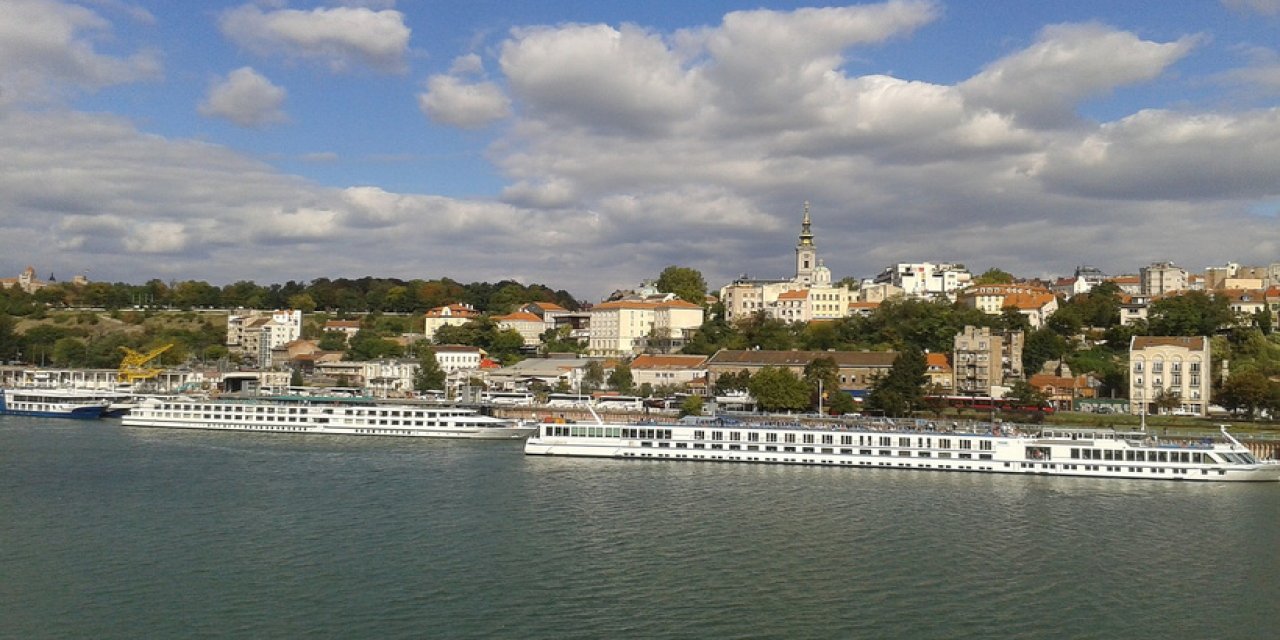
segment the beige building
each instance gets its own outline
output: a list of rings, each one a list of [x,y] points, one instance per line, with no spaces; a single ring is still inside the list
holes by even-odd
[[[456,303],[430,309],[424,314],[424,335],[429,339],[434,340],[436,331],[444,326],[459,326],[471,321],[480,315],[471,305],[462,303]]]
[[[548,328],[542,318],[527,311],[519,311],[514,313],[493,318],[499,328],[503,330],[513,330],[520,334],[524,341],[525,347],[537,347],[541,342],[541,335]]]
[[[658,342],[680,340],[700,327],[703,321],[704,309],[700,306],[677,298],[662,302],[632,301],[623,300],[598,304],[590,310],[590,327],[589,354],[599,356],[629,356],[642,351],[649,345],[651,337]]]
[[[1157,296],[1187,290],[1189,285],[1187,272],[1171,262],[1159,262],[1140,269],[1139,276],[1141,283],[1141,294],[1149,296]]]
[[[228,315],[226,344],[231,352],[254,357],[260,367],[268,367],[272,363],[272,351],[301,338],[302,330],[302,312],[298,310],[279,310],[268,313],[252,310]]]
[[[1023,334],[1019,331],[1002,334],[994,333],[987,327],[979,328],[967,325],[962,332],[955,337],[952,359],[954,393],[958,395],[1003,397],[1003,388],[1022,378],[1022,364]]]
[[[655,388],[664,385],[686,386],[693,381],[705,379],[707,375],[707,356],[697,355],[646,355],[637,356],[629,365],[634,383],[637,387],[647,383]]]
[[[1157,400],[1168,394],[1176,394],[1180,400],[1180,406],[1172,412],[1193,415],[1206,416],[1210,402],[1211,388],[1210,379],[1211,341],[1203,336],[1181,337],[1133,336],[1130,346],[1130,383],[1129,396],[1133,414],[1156,413]]]

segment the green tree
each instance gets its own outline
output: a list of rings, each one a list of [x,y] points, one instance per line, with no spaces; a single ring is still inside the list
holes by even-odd
[[[317,303],[311,295],[306,293],[301,293],[289,297],[287,303],[290,308],[300,310],[305,314],[309,314],[314,313],[317,308]]]
[[[402,349],[397,343],[380,337],[372,331],[361,329],[350,340],[344,359],[356,361],[367,360],[373,360],[381,358],[398,356],[402,354]]]
[[[927,380],[927,361],[924,352],[918,348],[909,346],[899,353],[888,373],[874,382],[866,400],[867,408],[874,411],[880,411],[889,416],[896,417],[907,416],[923,406],[923,386]]]
[[[721,349],[738,349],[745,348],[745,340],[738,330],[725,320],[725,309],[723,303],[717,302],[708,309],[702,325],[681,351],[686,354],[712,355]]]
[[[581,382],[581,389],[582,393],[590,393],[600,388],[604,382],[604,374],[603,367],[599,360],[590,360],[584,367],[583,376]]]
[[[0,364],[17,359],[21,349],[21,340],[14,330],[15,324],[13,318],[6,313],[0,312]]]
[[[1234,318],[1227,299],[1223,297],[1213,297],[1202,291],[1190,291],[1180,295],[1163,298],[1152,303],[1149,308],[1148,327],[1151,335],[1162,336],[1206,336],[1215,334],[1219,329],[1233,323]]]
[[[291,373],[289,385],[293,387],[301,387],[305,385],[305,383],[302,372],[300,368],[293,368]]]
[[[1069,347],[1065,338],[1047,327],[1042,327],[1028,334],[1022,349],[1023,370],[1028,375],[1038,374],[1047,361],[1060,359],[1067,354]]]
[[[1257,310],[1253,316],[1253,325],[1260,330],[1263,335],[1267,336],[1271,335],[1273,328],[1273,321],[1272,312],[1268,309],[1264,307]]]
[[[634,383],[632,374],[629,366],[624,363],[619,363],[614,367],[609,376],[608,381],[609,387],[625,395],[631,394],[634,390]]]
[[[795,343],[795,336],[790,326],[785,322],[779,319],[768,317],[763,310],[744,319],[738,323],[737,328],[742,334],[747,348],[755,348],[763,350],[789,350],[793,348]]]
[[[1160,389],[1153,401],[1154,406],[1160,414],[1168,413],[1181,407],[1182,399],[1179,392],[1173,389]]]
[[[703,410],[703,401],[701,397],[696,395],[688,395],[682,402],[680,408],[680,416],[687,416],[691,415],[696,416],[701,415]]]
[[[996,284],[1012,284],[1015,278],[1009,273],[997,268],[993,267],[973,279],[973,284],[977,285]]]
[[[812,395],[815,399],[814,403],[833,413],[846,413],[853,409],[852,398],[840,390],[839,368],[834,358],[827,356],[821,356],[811,361],[804,369],[804,379],[810,386]],[[841,398],[848,399],[847,404]]]
[[[772,412],[783,411],[799,411],[808,407],[810,402],[809,385],[788,368],[765,366],[750,377],[749,391],[763,410]]]
[[[88,350],[85,341],[72,337],[59,338],[54,344],[52,351],[52,361],[55,366],[64,367],[73,367],[82,366],[86,363]]]
[[[1266,376],[1256,371],[1238,371],[1233,373],[1223,382],[1217,398],[1221,405],[1234,413],[1242,413],[1247,419],[1252,419],[1257,411],[1269,407],[1275,398],[1275,391],[1272,384]]]
[[[638,395],[643,398],[649,398],[654,397],[654,388],[651,382],[646,382],[639,385],[638,391]]]
[[[691,268],[672,265],[662,271],[656,283],[657,290],[664,293],[673,293],[683,300],[702,306],[705,302],[707,286],[702,274],[697,270]]]
[[[344,332],[338,331],[326,331],[321,334],[317,344],[318,349],[329,351],[340,351],[345,349],[347,345],[347,336]]]
[[[434,349],[427,345],[418,348],[418,368],[414,376],[414,390],[421,392],[432,390],[443,390],[446,382],[446,374],[440,366]]]
[[[1006,397],[1021,406],[1040,406],[1047,400],[1047,396],[1031,384],[1024,380],[1018,380],[1013,383]]]
[[[750,385],[751,375],[748,370],[744,369],[737,372],[728,372],[718,376],[713,386],[714,395],[727,395],[734,392],[743,392],[748,391]]]

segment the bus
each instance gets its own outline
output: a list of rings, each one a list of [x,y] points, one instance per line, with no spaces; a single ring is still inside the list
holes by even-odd
[[[572,408],[570,407],[584,408],[588,406],[592,403],[592,396],[587,394],[557,393],[552,393],[547,396],[546,406],[551,407]]]
[[[534,401],[534,396],[531,392],[499,391],[486,391],[481,396],[482,402],[499,405],[531,406]]]
[[[603,395],[595,397],[595,404],[598,409],[607,410],[636,411],[641,411],[643,408],[643,399],[636,396],[612,395]]]

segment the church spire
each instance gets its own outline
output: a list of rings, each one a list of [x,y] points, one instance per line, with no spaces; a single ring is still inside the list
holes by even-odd
[[[802,225],[802,230],[799,236],[799,246],[808,247],[813,246],[813,235],[811,231],[810,208],[810,203],[806,200],[804,203],[804,215]]]

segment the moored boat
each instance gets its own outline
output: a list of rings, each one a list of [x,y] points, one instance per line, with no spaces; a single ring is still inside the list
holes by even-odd
[[[97,419],[103,417],[111,401],[96,394],[77,389],[45,388],[2,388],[0,392],[0,415],[12,415],[80,419]]]
[[[269,396],[265,397],[230,397],[197,399],[185,397],[152,397],[141,400],[122,420],[123,426],[291,433],[485,439],[523,439],[535,431],[533,426],[480,414],[470,409],[454,407],[432,407],[420,405],[382,404],[365,397]]]
[[[594,423],[543,422],[525,444],[525,454],[644,459],[743,462],[872,468],[1201,481],[1280,481],[1280,463],[1260,460],[1222,427],[1221,438],[1164,439],[1145,432],[1121,432],[1108,429],[1048,428],[1032,433],[1008,426],[964,429],[922,425],[870,424],[866,423],[810,425],[749,424],[735,421],[711,420],[698,423],[608,423],[598,420]]]

